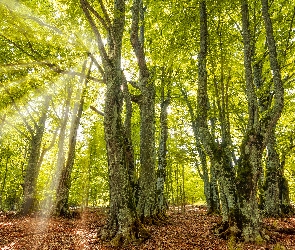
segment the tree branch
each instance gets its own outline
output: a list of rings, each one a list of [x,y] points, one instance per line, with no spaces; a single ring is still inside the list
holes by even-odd
[[[85,0],[85,5],[87,9],[88,7],[88,9],[99,21],[106,30],[111,31],[110,29],[110,25],[108,25],[112,23],[107,24],[106,20],[91,6],[87,0]]]
[[[135,81],[128,81],[129,84],[131,84],[131,86],[137,89],[140,89],[137,82]]]
[[[103,64],[108,65],[110,64],[109,60],[110,61],[104,46],[102,39],[101,34],[96,25],[90,13],[88,8],[89,4],[87,1],[88,0],[80,0],[81,7],[92,29],[95,35],[98,45],[99,50],[103,61]]]
[[[89,52],[90,53],[88,53],[91,59],[98,69],[101,74],[104,80],[104,72],[105,74],[104,70],[93,55],[93,54]]]
[[[12,127],[13,128],[18,132],[24,137],[28,139],[28,140],[32,140],[31,139],[29,136],[19,129],[14,125],[6,120],[5,123]],[[4,122],[4,119],[3,121],[1,117],[0,119]]]
[[[105,115],[101,110],[100,112],[98,109],[91,105],[90,107],[93,111],[102,116],[106,116]]]
[[[140,41],[139,36],[139,22],[140,16],[139,16],[141,5],[141,0],[135,0],[133,1],[132,12],[132,20],[131,29],[130,40],[134,51],[136,55],[138,64],[140,71],[141,77],[148,78],[149,76],[149,72],[146,63],[144,49],[143,45]]]
[[[106,8],[102,0],[98,0],[98,1],[100,5],[102,10],[105,17],[105,19],[108,25],[111,26],[111,21],[106,9]]]

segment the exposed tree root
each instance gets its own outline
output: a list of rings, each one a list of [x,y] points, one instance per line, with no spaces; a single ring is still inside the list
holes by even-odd
[[[256,236],[257,237],[248,237],[247,239],[243,236],[241,231],[238,227],[236,223],[232,223],[231,226],[229,222],[223,222],[219,224],[213,229],[214,234],[219,237],[223,239],[230,240],[245,242],[263,243],[264,242],[274,242],[274,238],[272,234],[265,228],[264,227],[260,230]]]
[[[118,227],[117,224],[110,226],[110,224],[106,226],[103,230],[101,234],[102,239],[110,242],[111,245],[115,247],[124,246],[131,244],[136,245],[140,244],[141,243],[150,237],[150,233],[147,231],[139,220],[135,220],[131,225]]]
[[[231,237],[238,238],[239,238],[241,234],[241,232],[238,228],[235,222],[230,225],[230,223],[226,221],[219,224],[213,229],[215,235],[216,235],[221,238],[226,239],[233,238]]]
[[[163,212],[159,213],[158,213],[151,216],[146,217],[141,220],[143,224],[148,225],[167,225],[168,223],[168,219],[167,215]]]

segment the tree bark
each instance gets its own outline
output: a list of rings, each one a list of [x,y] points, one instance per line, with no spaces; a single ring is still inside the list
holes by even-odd
[[[144,19],[144,12],[142,0],[134,0],[132,8],[132,20],[130,40],[134,51],[136,55],[139,68],[139,82],[138,87],[141,92],[141,97],[139,101],[140,115],[140,165],[139,188],[139,192],[137,206],[137,212],[142,222],[152,222],[157,210],[155,204],[156,175],[155,170],[156,157],[155,150],[155,87],[146,63],[144,48],[144,35],[143,31]],[[139,24],[141,21],[141,31],[139,31]]]
[[[267,214],[280,214],[280,190],[279,192],[280,183],[283,183],[283,174],[279,168],[280,164],[278,155],[275,149],[275,130],[277,122],[281,115],[283,109],[284,103],[284,92],[282,80],[280,67],[278,62],[276,44],[274,37],[273,30],[272,22],[270,17],[269,12],[268,0],[261,0],[262,8],[262,15],[264,20],[264,24],[266,32],[267,41],[267,45],[269,53],[270,66],[272,71],[275,95],[274,96],[274,105],[272,109],[266,117],[264,122],[267,124],[266,131],[265,140],[268,147],[268,167],[266,177],[266,191],[265,195],[268,196],[264,201],[265,209]],[[272,195],[272,200],[266,199],[271,197]]]
[[[273,217],[282,215],[281,207],[280,194],[280,181],[282,177],[280,169],[280,163],[279,156],[276,150],[275,145],[275,133],[274,131],[270,134],[268,143],[266,148],[267,148],[266,168],[265,181],[262,196],[262,207],[264,215]]]
[[[246,241],[255,241],[261,238],[260,232],[261,230],[261,221],[256,194],[257,196],[257,186],[258,180],[261,174],[261,163],[263,148],[263,137],[261,129],[259,125],[258,108],[257,99],[254,88],[252,66],[253,58],[249,20],[248,0],[242,0],[241,5],[244,51],[244,61],[246,84],[246,92],[248,104],[248,131],[244,137],[244,140],[242,144],[237,174],[237,181],[239,205],[241,216],[239,226],[242,235]]]
[[[206,153],[209,157],[214,170],[215,170],[222,193],[222,202],[223,200],[222,208],[223,224],[220,228],[216,229],[216,233],[224,235],[235,235],[238,233],[236,228],[238,219],[237,210],[236,188],[234,181],[234,174],[231,162],[231,159],[228,153],[227,145],[228,141],[222,138],[224,141],[220,144],[214,140],[214,138],[210,132],[208,126],[208,116],[209,102],[207,90],[207,73],[206,66],[208,30],[207,25],[207,19],[206,2],[201,0],[200,5],[200,47],[198,67],[198,84],[197,101],[198,105],[197,124],[199,128],[198,132],[204,149]]]
[[[149,236],[147,232],[143,227],[137,216],[135,202],[129,176],[132,160],[133,155],[128,144],[128,140],[122,118],[123,96],[121,86],[123,86],[125,79],[121,66],[121,60],[123,33],[125,26],[125,0],[115,0],[113,8],[113,20],[111,21],[105,8],[102,1],[99,2],[103,15],[103,19],[90,5],[86,0],[80,0],[81,7],[95,35],[100,55],[102,59],[104,79],[107,87],[106,91],[104,113],[104,128],[108,162],[109,181],[110,193],[110,209],[107,224],[102,232],[102,238],[106,240],[110,240],[112,245],[116,246],[125,245],[142,241]],[[104,27],[108,37],[108,51],[106,51],[100,32],[91,14],[91,12]]]
[[[108,80],[104,116],[105,137],[108,156],[109,175],[110,195],[110,212],[107,226],[103,234],[103,239],[112,239],[111,243],[116,246],[140,241],[147,236],[141,225],[140,221],[137,218],[134,196],[129,177],[129,167],[131,152],[127,149],[131,149],[126,144],[126,138],[121,116],[122,110],[122,94],[120,88],[122,81],[121,70],[111,72],[107,72]]]
[[[255,92],[253,72],[252,73],[253,55],[253,42],[251,38],[249,20],[248,0],[241,0],[241,6],[243,29],[244,57],[244,62],[246,82],[246,91],[248,102],[248,110],[249,114],[247,132],[244,137],[242,145],[237,174],[237,181],[239,205],[241,216],[239,226],[242,235],[245,241],[261,241],[265,236],[262,231],[262,227],[260,215],[258,207],[257,196],[258,182],[262,172],[261,162],[262,158],[262,153],[274,132],[275,127],[283,109],[284,99],[284,94],[277,57],[271,21],[268,11],[268,0],[262,0],[262,13],[265,25],[271,68],[273,73],[274,93],[274,103],[273,107],[268,109],[263,116],[259,120],[259,110],[258,99]]]
[[[204,192],[207,206],[207,210],[208,214],[220,214],[220,199],[218,191],[218,185],[217,181],[216,170],[214,167],[214,163],[212,161],[210,167],[210,171],[209,171],[207,162],[206,153],[202,145],[200,137],[198,124],[195,115],[193,108],[185,90],[181,89],[182,94],[188,107],[189,112],[191,120],[191,124],[194,134],[195,141],[196,147],[200,160],[202,172],[197,165],[198,172],[204,183]]]
[[[56,194],[55,209],[54,213],[58,216],[71,216],[68,205],[69,193],[71,185],[71,174],[74,163],[75,157],[75,153],[77,137],[77,134],[83,110],[85,90],[87,84],[88,78],[90,75],[90,71],[92,64],[91,62],[87,75],[86,79],[81,78],[81,83],[85,85],[82,90],[78,90],[78,91],[72,114],[72,118],[70,130],[68,151],[66,163],[61,170],[61,175],[58,184]],[[86,60],[83,67],[82,73],[84,73],[86,64]]]
[[[39,166],[40,168],[39,161],[40,153],[42,140],[45,128],[45,124],[47,117],[47,113],[49,106],[51,97],[46,95],[42,109],[41,115],[38,122],[35,126],[35,131],[30,135],[32,135],[30,143],[30,153],[28,161],[28,165],[25,172],[24,185],[24,195],[21,213],[25,215],[30,213],[35,210],[35,200],[37,180],[39,172]]]

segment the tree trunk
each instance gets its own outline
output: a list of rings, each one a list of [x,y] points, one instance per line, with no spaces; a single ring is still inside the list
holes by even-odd
[[[104,113],[104,128],[108,162],[109,181],[110,193],[110,209],[107,224],[102,233],[102,238],[106,240],[111,240],[111,244],[115,246],[125,245],[142,241],[148,237],[148,233],[143,227],[137,216],[135,203],[133,193],[133,189],[130,182],[130,169],[133,155],[128,144],[128,136],[123,125],[122,117],[123,95],[121,87],[124,86],[125,77],[121,68],[121,61],[123,34],[125,26],[125,0],[114,0],[113,15],[112,21],[105,8],[103,1],[98,1],[107,24],[107,28],[103,31],[108,34],[108,53],[106,50],[102,38],[101,33],[92,16],[91,13],[98,14],[90,5],[87,0],[80,0],[81,7],[95,35],[103,66],[101,69],[107,87],[106,91]],[[101,22],[101,18],[95,21]]]
[[[243,237],[246,242],[251,241],[257,241],[262,240],[261,231],[261,222],[260,213],[258,207],[257,195],[258,185],[258,181],[262,172],[261,163],[263,148],[263,137],[258,134],[250,134],[246,138],[241,148],[241,152],[237,176],[237,182],[239,205],[241,216],[239,223],[239,227],[241,231]]]
[[[58,141],[57,146],[58,150],[57,154],[56,165],[50,186],[50,191],[51,189],[52,193],[57,190],[58,186],[65,163],[65,152],[64,152],[66,133],[66,129],[69,117],[70,106],[72,94],[72,87],[69,83],[65,88],[66,92],[66,98],[64,102],[63,113],[61,118],[60,119],[60,128],[58,136]],[[48,210],[50,207],[50,210],[44,212],[54,214],[55,212],[54,197],[50,196],[49,196],[44,199],[46,199],[44,203]]]
[[[152,221],[155,211],[155,190],[156,186],[155,163],[155,126],[154,119],[155,121],[154,108],[154,88],[153,84],[149,83],[144,84],[148,86],[144,86],[141,88],[142,92],[142,97],[140,101],[140,144],[140,165],[139,190],[139,194],[137,206],[137,212],[141,220],[148,223]]]
[[[24,185],[24,195],[21,213],[25,215],[30,213],[34,211],[35,207],[35,199],[37,180],[39,172],[39,161],[41,146],[43,136],[45,127],[45,123],[47,118],[47,113],[49,106],[51,97],[46,95],[42,110],[41,115],[39,120],[35,127],[35,130],[32,134],[30,145],[30,153],[27,167],[25,172]]]
[[[216,173],[222,194],[222,200],[223,202],[222,207],[223,223],[220,228],[216,229],[216,232],[225,236],[230,235],[237,234],[236,224],[238,219],[237,212],[236,187],[234,181],[234,175],[231,162],[231,159],[227,151],[228,142],[227,138],[222,138],[223,140],[221,144],[215,141],[213,136],[210,132],[208,126],[208,116],[209,102],[207,90],[207,72],[206,68],[207,46],[207,40],[208,34],[206,5],[205,1],[200,1],[200,47],[198,67],[198,91],[197,95],[198,111],[197,119],[196,123],[199,129],[198,133],[204,149],[206,153],[210,158],[211,163]]]
[[[76,104],[75,102],[74,107],[72,114],[72,118],[70,130],[69,141],[67,160],[65,164],[62,168],[57,188],[56,195],[55,207],[54,211],[55,215],[60,216],[70,216],[69,206],[68,205],[69,193],[71,185],[71,174],[74,163],[75,157],[75,153],[77,137],[77,133],[79,126],[83,110],[85,90],[85,86],[82,91],[80,90],[78,91]],[[90,74],[90,70],[89,68],[88,77]],[[85,79],[86,82],[89,79]],[[86,66],[84,63],[84,68]]]
[[[220,214],[220,201],[218,192],[218,188],[216,172],[214,165],[211,161],[210,173],[208,170],[207,157],[205,152],[202,146],[199,131],[198,125],[196,121],[195,115],[191,103],[188,98],[186,91],[182,88],[181,91],[188,107],[191,119],[191,124],[194,134],[195,141],[196,147],[200,160],[202,172],[197,164],[198,172],[204,183],[204,192],[207,206],[207,210],[208,214]]]
[[[152,222],[154,216],[156,216],[156,198],[155,193],[156,185],[155,162],[156,164],[155,145],[155,92],[154,81],[151,79],[149,70],[148,70],[145,58],[144,45],[144,9],[142,0],[134,0],[132,7],[132,19],[130,39],[134,51],[136,55],[139,68],[139,82],[138,87],[141,92],[141,97],[139,101],[140,115],[140,162],[139,193],[137,205],[137,212],[142,222]],[[139,31],[139,25],[141,26]]]
[[[210,194],[209,195],[209,200],[210,202],[208,206],[208,213],[215,214],[220,214],[220,206],[221,200],[218,188],[217,176],[216,175],[216,170],[215,170],[213,165],[211,163],[210,171],[210,175],[209,190]],[[205,186],[205,183],[204,184]]]
[[[133,195],[133,191],[130,184],[129,173],[130,154],[128,145],[126,145],[126,140],[124,128],[122,122],[122,100],[121,85],[122,81],[121,70],[115,70],[106,73],[107,77],[108,76],[107,89],[105,101],[105,114],[104,119],[105,137],[108,156],[109,177],[110,193],[110,212],[107,226],[103,234],[103,239],[112,239],[111,243],[115,246],[127,244],[131,242],[136,242],[141,240],[147,236],[142,227],[140,222],[137,218],[134,196]]]
[[[281,173],[280,168],[280,163],[279,156],[275,148],[275,132],[271,132],[267,146],[266,170],[264,187],[263,188],[262,200],[262,204],[263,213],[267,216],[272,216],[272,217],[281,215],[281,205],[280,198],[279,183],[281,178],[280,173]]]
[[[265,147],[270,140],[282,111],[284,102],[284,93],[281,80],[280,69],[277,60],[276,50],[274,41],[271,21],[268,12],[268,0],[262,0],[262,12],[265,24],[270,61],[271,68],[273,72],[274,94],[274,103],[273,107],[265,112],[266,114],[259,121],[258,99],[255,92],[252,69],[253,59],[253,48],[250,31],[248,1],[242,0],[241,5],[243,29],[244,57],[244,62],[246,82],[246,91],[248,102],[248,109],[249,115],[247,133],[245,134],[241,149],[241,154],[238,167],[237,178],[238,196],[239,202],[240,216],[239,226],[242,235],[245,241],[259,241],[263,240],[262,225],[258,206],[257,195],[258,183],[262,170],[261,166],[262,154]]]
[[[261,222],[257,199],[257,188],[258,180],[261,174],[261,163],[263,148],[263,137],[261,133],[261,128],[258,121],[258,106],[257,99],[254,88],[252,66],[253,56],[252,52],[251,36],[249,28],[249,17],[248,0],[242,0],[241,5],[243,32],[244,54],[244,61],[246,84],[246,92],[248,103],[248,131],[244,138],[241,148],[241,153],[238,166],[237,177],[237,187],[238,191],[239,207],[241,215],[239,223],[239,228],[245,241],[254,241],[262,239],[260,234],[261,230]]]

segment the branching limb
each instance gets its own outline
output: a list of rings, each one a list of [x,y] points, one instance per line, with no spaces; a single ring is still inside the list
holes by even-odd
[[[98,69],[103,78],[104,78],[104,73],[105,73],[103,68],[102,67],[98,62],[92,53],[89,52],[88,54],[92,61]]]
[[[22,136],[30,141],[31,139],[31,137],[29,136],[14,125],[6,120],[5,123],[16,130],[18,133],[22,135]]]
[[[28,109],[28,108],[25,104],[25,108],[27,112],[27,113],[34,125],[35,129],[37,129],[38,125],[31,113]]]
[[[90,13],[88,8],[89,4],[87,1],[88,0],[80,0],[81,7],[92,29],[95,35],[97,42],[100,54],[102,58],[103,62],[103,64],[109,65],[109,58],[107,54],[106,50],[104,46],[100,31],[98,29]]]
[[[129,84],[131,84],[131,86],[137,89],[140,89],[137,82],[133,81],[128,81]]]
[[[146,62],[145,57],[144,49],[143,45],[140,41],[139,34],[139,23],[140,15],[141,0],[135,0],[133,1],[132,12],[132,18],[131,31],[130,38],[133,49],[136,55],[138,64],[140,71],[141,77],[145,77],[147,78],[149,77],[149,73]]]
[[[91,105],[90,107],[93,111],[102,116],[105,116],[104,112],[100,111],[95,107]]]
[[[32,136],[34,136],[34,131],[32,127],[31,127],[27,121],[28,120],[24,117],[19,108],[16,104],[14,99],[10,96],[12,102],[14,107],[20,116],[25,125],[27,129],[31,135]],[[9,93],[8,90],[7,92]]]
[[[102,0],[98,0],[99,3],[103,12],[106,22],[107,23],[110,28],[111,26],[111,21],[108,13],[104,4]]]
[[[105,19],[91,6],[87,0],[84,0],[86,8],[94,15],[106,30],[110,31],[110,23],[107,23]]]

